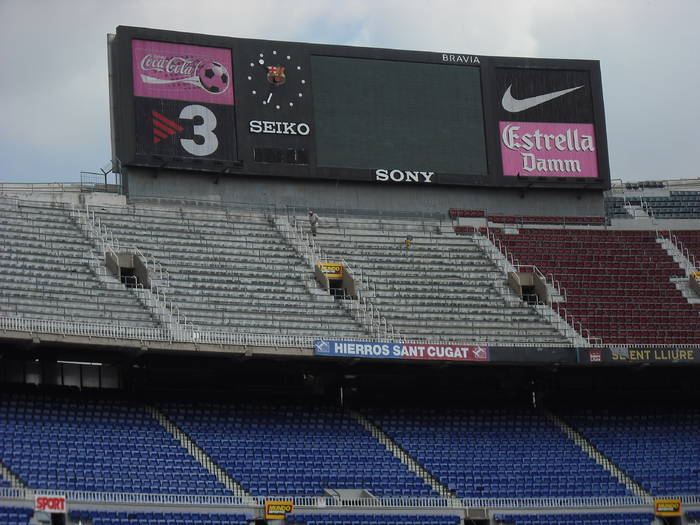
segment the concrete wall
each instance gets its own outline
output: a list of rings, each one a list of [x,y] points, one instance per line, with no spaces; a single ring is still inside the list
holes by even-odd
[[[655,219],[639,217],[632,219],[615,219],[611,220],[611,228],[618,230],[658,230],[662,231],[669,230],[679,231],[684,230],[696,230],[700,229],[700,220],[696,219]]]
[[[107,268],[116,278],[120,278],[121,275],[120,270],[121,264],[120,266],[119,256],[109,251],[105,252],[105,264]]]
[[[8,198],[46,203],[66,204],[80,207],[86,204],[90,206],[126,206],[126,197],[115,193],[95,192],[83,192],[78,184],[70,185],[46,183],[26,184],[5,183],[0,185],[0,198],[4,197]]]
[[[146,262],[140,256],[134,255],[132,257],[134,272],[134,274],[139,282],[146,288],[151,288],[151,282],[149,273],[147,267]]]
[[[293,206],[318,209],[365,209],[392,212],[429,212],[446,213],[449,208],[483,209],[492,214],[591,216],[604,214],[603,192],[587,190],[530,190],[435,186],[382,183],[360,183],[344,181],[310,181],[267,177],[263,178],[240,175],[227,175],[199,174],[142,168],[130,168],[125,177],[129,197],[165,197],[195,199],[220,203],[243,203],[264,206]]]
[[[700,297],[700,279],[696,277],[691,275],[689,278],[689,284],[690,288],[694,291],[697,296]]]
[[[546,283],[539,276],[532,272],[508,272],[507,278],[508,286],[521,298],[523,293],[522,286],[533,286],[537,295],[539,300],[547,304],[551,304],[549,293]]]

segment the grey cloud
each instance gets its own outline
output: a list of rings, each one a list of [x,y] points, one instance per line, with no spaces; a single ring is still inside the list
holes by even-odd
[[[694,177],[695,148],[700,139],[695,122],[700,109],[695,90],[700,74],[694,54],[700,43],[695,26],[700,14],[700,3],[693,0],[648,1],[640,0],[589,0],[585,1],[523,0],[482,2],[442,0],[420,3],[394,0],[356,1],[309,0],[213,1],[195,4],[179,1],[3,0],[0,4],[0,70],[4,71],[0,92],[3,102],[3,124],[0,128],[0,182],[75,181],[81,168],[96,169],[110,157],[106,48],[106,35],[119,24],[245,37],[477,54],[599,59],[602,65],[612,176],[628,180]]]

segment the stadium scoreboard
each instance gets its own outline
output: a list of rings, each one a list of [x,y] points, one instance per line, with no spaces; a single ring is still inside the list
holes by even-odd
[[[454,185],[501,187],[580,187],[606,189],[610,181],[599,62],[584,60],[533,59],[321,45],[212,36],[120,26],[110,41],[113,153],[116,167],[137,166],[239,175],[362,181],[375,184]]]

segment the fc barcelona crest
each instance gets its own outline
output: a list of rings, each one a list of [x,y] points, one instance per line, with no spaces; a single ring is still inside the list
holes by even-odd
[[[270,84],[277,85],[283,85],[286,81],[285,66],[267,66],[267,80]]]

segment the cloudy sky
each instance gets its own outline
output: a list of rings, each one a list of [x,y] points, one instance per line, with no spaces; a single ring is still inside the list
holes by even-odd
[[[229,36],[486,55],[595,59],[601,61],[612,179],[638,180],[699,177],[694,163],[700,146],[700,97],[696,94],[700,78],[700,63],[697,54],[700,44],[700,0],[434,0],[427,2],[404,0],[199,0],[195,1],[165,0],[0,0],[0,96],[2,112],[0,131],[0,182],[79,182],[81,170],[96,171],[110,159],[106,36],[121,24]]]

